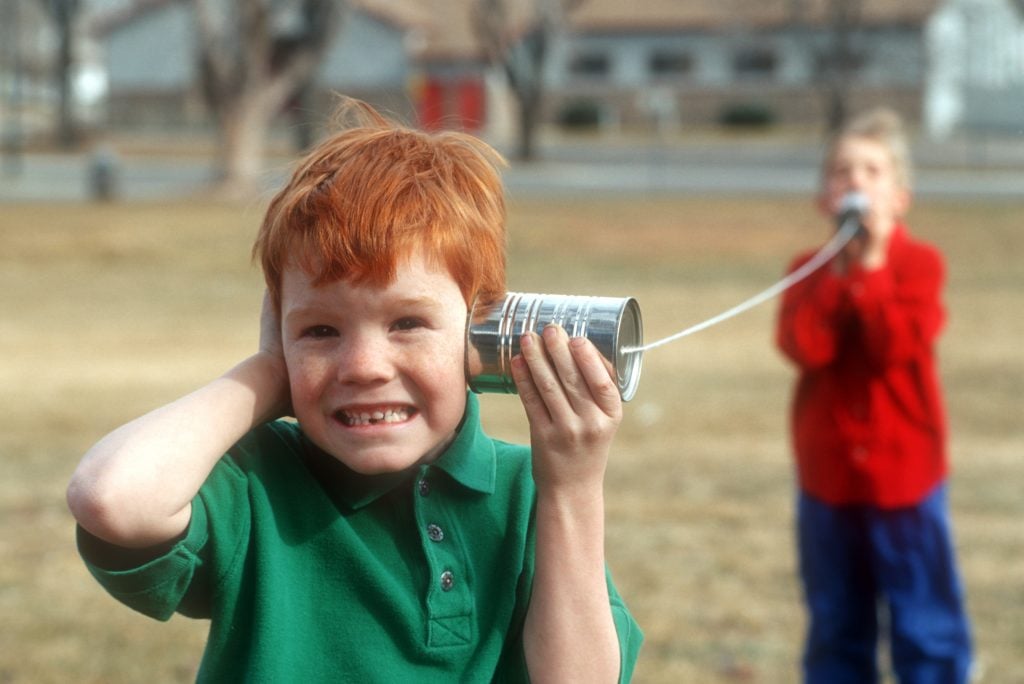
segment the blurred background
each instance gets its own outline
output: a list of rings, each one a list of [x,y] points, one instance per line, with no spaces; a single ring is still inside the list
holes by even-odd
[[[595,143],[613,143],[620,161],[649,161],[671,162],[675,151],[700,165],[716,152],[691,147],[740,132],[745,137],[729,149],[740,165],[814,165],[817,157],[800,151],[802,144],[816,145],[851,112],[882,103],[899,111],[929,145],[921,165],[1020,166],[1024,109],[1024,2],[1017,0],[644,0],[634,3],[599,0],[4,0],[0,5],[0,129],[4,198],[56,199],[58,195],[144,197],[205,188],[226,195],[247,193],[278,182],[274,158],[304,149],[322,133],[340,93],[366,100],[416,126],[465,130],[487,139],[516,161],[600,159]],[[34,189],[32,177],[68,180]],[[941,191],[957,191],[957,179],[949,178]]]
[[[328,131],[339,94],[363,99],[417,127],[468,131],[489,141],[509,158],[509,289],[636,297],[643,308],[646,339],[655,340],[723,311],[777,281],[794,252],[821,244],[832,228],[812,207],[825,137],[849,116],[877,104],[897,109],[909,124],[915,167],[911,229],[947,254],[949,325],[939,348],[952,434],[951,508],[979,655],[976,682],[1024,684],[1024,355],[1024,0],[91,0],[0,0],[0,617],[0,683],[187,681],[194,679],[205,638],[206,624],[178,617],[163,625],[126,610],[104,594],[78,559],[63,490],[81,454],[106,431],[213,378],[255,348],[263,278],[247,257],[266,202],[299,154]],[[772,347],[772,303],[647,356],[637,398],[628,405],[607,478],[608,559],[617,584],[647,635],[635,682],[796,682],[804,622],[792,540],[793,476],[786,425],[792,370]],[[484,425],[496,437],[523,442],[527,432],[521,408],[513,397],[484,396]]]

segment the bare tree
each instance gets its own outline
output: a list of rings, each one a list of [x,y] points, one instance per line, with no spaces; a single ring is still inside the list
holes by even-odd
[[[516,102],[518,123],[516,157],[521,160],[530,160],[536,157],[535,140],[542,110],[544,90],[544,69],[552,43],[563,27],[565,13],[577,4],[579,0],[535,0],[532,10],[522,11],[521,3],[510,0],[476,0],[474,7],[474,23],[479,41],[492,65],[503,71]]]
[[[81,8],[80,0],[41,0],[41,5],[53,21],[58,40],[58,50],[55,64],[54,77],[57,84],[58,100],[56,128],[58,142],[63,149],[75,148],[79,140],[78,129],[74,116],[74,98],[73,81],[75,24]]]
[[[221,175],[221,191],[229,194],[246,192],[252,188],[262,170],[266,139],[272,123],[288,104],[305,90],[326,53],[341,17],[345,0],[193,0],[196,11],[199,49],[199,69],[203,93],[217,126],[219,138],[218,162]]]
[[[863,0],[829,0],[827,21],[830,35],[829,43],[822,58],[824,67],[824,92],[826,100],[826,124],[828,132],[835,132],[841,127],[848,115],[850,84],[860,58],[853,45],[853,34],[861,22],[861,13]]]

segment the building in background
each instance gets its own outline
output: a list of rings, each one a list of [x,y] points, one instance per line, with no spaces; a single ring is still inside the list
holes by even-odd
[[[929,19],[926,30],[929,65],[925,85],[923,121],[927,133],[934,138],[945,138],[958,131],[1024,134],[1024,2],[1013,0],[945,0]]]
[[[644,0],[635,4],[616,0],[584,0],[574,3],[545,67],[545,122],[583,120],[613,130],[679,130],[736,120],[819,126],[827,116],[829,88],[840,84],[852,110],[884,102],[935,134],[996,127],[1009,131],[1020,108],[1024,33],[1021,0],[860,0],[846,4],[860,9],[840,23],[832,11],[840,0]],[[456,128],[486,135],[508,126],[508,97],[479,44],[471,13],[478,0],[350,0],[336,39],[319,70],[312,92],[292,107],[320,120],[329,112],[334,93],[353,95],[428,128]],[[203,128],[209,121],[198,87],[193,5],[185,0],[83,0],[91,9],[79,49],[93,97],[103,96],[106,125],[119,128]],[[10,56],[0,64],[0,84],[10,93]],[[287,125],[293,112],[282,112],[282,122]],[[27,8],[39,3],[8,0]]]
[[[784,123],[815,124],[825,120],[830,76],[838,65],[843,68],[843,81],[853,110],[883,102],[917,121],[927,65],[924,38],[925,25],[938,0],[864,0],[846,4],[859,10],[843,16],[832,13],[839,5],[833,0],[780,0],[760,2],[737,0],[646,0],[640,3],[625,3],[614,0],[586,0],[571,16],[571,32],[551,70],[553,90],[560,94],[549,103],[556,111],[590,102],[599,109],[603,121],[626,126],[641,124],[696,126],[712,124],[746,112]]]
[[[328,54],[318,70],[312,99],[295,106],[312,106],[318,113],[327,113],[337,92],[366,100],[383,109],[426,126],[479,131],[485,119],[484,79],[486,67],[473,39],[467,0],[424,3],[413,0],[351,0]],[[96,14],[90,24],[89,35],[103,47],[110,93],[109,120],[113,126],[200,126],[206,118],[198,86],[193,6],[183,0],[142,0]]]

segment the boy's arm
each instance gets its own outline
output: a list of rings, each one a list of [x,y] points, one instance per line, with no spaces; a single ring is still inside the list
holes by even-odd
[[[280,327],[271,306],[265,300],[261,323],[260,350],[215,380],[188,395],[125,424],[104,437],[87,452],[72,477],[67,494],[68,505],[80,525],[90,533],[110,543],[129,548],[146,548],[166,542],[186,531],[191,515],[191,501],[221,456],[254,426],[284,414],[288,405],[288,380],[280,343]]]
[[[806,369],[822,368],[834,361],[839,347],[845,298],[845,289],[841,277],[825,266],[794,285],[783,293],[776,322],[775,341],[778,348],[797,365]],[[792,273],[809,260],[811,256],[803,255],[793,262],[786,273]]]
[[[903,256],[898,277],[892,266],[872,270],[865,267],[851,269],[850,279],[852,309],[859,321],[864,345],[871,359],[880,366],[904,363],[929,354],[943,326],[945,315],[941,294],[944,277],[944,265],[941,255],[935,249],[918,246],[913,248],[912,256]]]
[[[621,400],[607,364],[590,342],[580,337],[570,341],[562,328],[549,326],[541,337],[531,334],[522,340],[522,356],[513,360],[513,375],[530,423],[534,474],[537,489],[535,577],[523,635],[528,671],[533,682],[617,682],[620,669],[619,644],[611,610],[605,572],[603,479],[612,440],[621,420]]]

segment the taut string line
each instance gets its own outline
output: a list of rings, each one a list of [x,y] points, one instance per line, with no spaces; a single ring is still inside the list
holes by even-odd
[[[639,347],[624,347],[622,353],[627,354],[643,352],[660,347],[718,324],[750,309],[778,295],[804,279],[826,263],[844,248],[862,229],[859,215],[852,212],[843,219],[840,230],[809,260],[775,284],[741,303],[717,315],[672,335]]]

